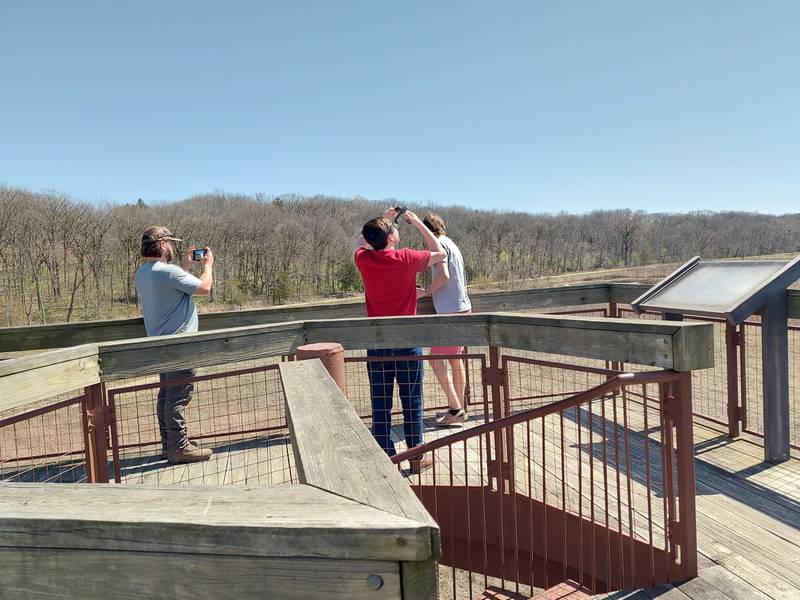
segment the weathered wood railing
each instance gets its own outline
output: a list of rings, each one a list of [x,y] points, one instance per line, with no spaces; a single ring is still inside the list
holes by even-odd
[[[537,289],[475,293],[471,295],[474,312],[517,311],[598,304],[629,303],[649,287],[636,284],[614,284],[600,283],[596,284]],[[52,348],[143,337],[145,333],[142,318],[131,318],[38,326],[0,328],[0,353]],[[226,312],[204,313],[200,315],[200,327],[202,331],[294,321],[364,317],[366,313],[363,300],[356,298],[332,301]],[[419,314],[434,314],[433,306],[430,298],[419,302]]]
[[[138,597],[247,598],[387,598],[435,598],[435,560],[439,554],[438,527],[368,433],[318,360],[280,366],[300,485],[267,488],[103,486],[28,484],[0,484],[0,555],[4,574],[0,597],[58,597],[68,599]],[[334,460],[325,459],[332,447],[341,447],[346,432],[347,452],[338,452]]]
[[[547,315],[525,316],[509,313],[377,318],[340,319],[295,322],[224,329],[181,335],[88,344],[7,360],[0,363],[0,412],[103,382],[187,368],[195,368],[292,353],[299,346],[312,342],[337,341],[347,349],[360,349],[458,344],[496,346],[659,367],[681,371],[710,368],[714,361],[712,328],[711,324],[643,321]]]
[[[435,563],[439,551],[436,527],[395,473],[344,398],[320,369],[299,363],[280,366],[301,485],[296,489],[229,491],[214,487],[157,489],[142,487],[71,486],[1,485],[0,552],[11,577],[4,580],[4,589],[45,594],[57,589],[65,597],[123,597],[128,593],[156,595],[167,586],[191,585],[193,597],[259,597],[269,588],[271,598],[319,597],[426,598],[435,596]],[[183,368],[209,366],[291,353],[301,344],[331,340],[353,349],[464,344],[547,352],[688,371],[714,365],[712,325],[500,313],[364,319],[309,320],[208,331],[193,334],[88,344],[0,362],[0,411],[10,410],[82,388],[94,389],[106,382]],[[108,560],[123,577],[109,577]],[[147,584],[136,574],[149,572]]]
[[[628,304],[652,286],[647,284],[625,283],[599,283],[594,284],[523,290],[474,293],[471,296],[474,312],[520,311],[591,305],[619,305]],[[132,318],[101,321],[92,321],[50,325],[0,328],[0,354],[30,350],[38,350],[143,337],[145,333],[142,318]],[[359,298],[303,304],[225,312],[204,313],[200,315],[201,331],[294,321],[365,317],[364,303]],[[789,318],[800,318],[800,290],[788,290]],[[433,307],[429,298],[419,302],[419,314],[433,314]]]

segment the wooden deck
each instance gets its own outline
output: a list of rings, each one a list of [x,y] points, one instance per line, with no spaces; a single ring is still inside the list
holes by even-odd
[[[800,598],[800,461],[797,457],[777,466],[763,463],[763,449],[756,441],[744,438],[730,440],[721,431],[696,420],[694,430],[696,454],[697,496],[697,522],[700,576],[679,586],[631,592],[619,592],[595,597],[607,600],[637,599],[688,600],[784,600]],[[132,483],[282,484],[293,478],[292,459],[287,438],[274,437],[269,440],[259,438],[218,447],[212,460],[207,463],[170,466],[154,457],[138,459],[123,469],[124,481]],[[426,417],[426,441],[441,437],[458,429],[438,429]],[[467,479],[471,480],[479,460],[469,448],[470,457],[460,463]],[[630,424],[632,432],[642,433],[643,423],[634,419]],[[452,576],[448,567],[441,567],[444,580]],[[613,518],[615,500],[612,496],[609,511]],[[441,598],[454,597],[443,588]],[[396,428],[398,439],[402,436],[401,426]],[[581,425],[586,428],[585,415]]]
[[[731,441],[719,431],[697,422],[694,429],[696,452],[698,546],[699,552],[699,578],[677,586],[627,593],[615,593],[599,597],[608,600],[636,599],[683,600],[795,600],[800,598],[800,460],[795,458],[779,465],[770,465],[763,462],[763,448],[756,443],[743,438]]]

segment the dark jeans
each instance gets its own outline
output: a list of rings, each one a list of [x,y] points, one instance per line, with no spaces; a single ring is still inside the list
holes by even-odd
[[[189,383],[161,387],[158,392],[157,413],[162,443],[162,447],[165,452],[176,452],[188,446],[188,434],[184,414],[185,408],[191,400],[194,384]],[[168,384],[170,381],[194,377],[195,369],[189,369],[159,374],[161,384]]]
[[[400,360],[396,361],[371,361],[367,363],[371,390],[373,429],[373,434],[381,447],[390,457],[397,453],[391,438],[391,416],[395,379],[399,386],[399,394],[403,408],[405,442],[409,448],[422,444],[422,387],[424,372],[423,362],[416,360]],[[371,357],[402,356],[422,356],[421,348],[367,350],[367,355]]]

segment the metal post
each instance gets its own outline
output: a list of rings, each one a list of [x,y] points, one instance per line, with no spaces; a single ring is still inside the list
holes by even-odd
[[[766,462],[776,463],[788,460],[790,456],[789,389],[788,352],[788,296],[784,289],[767,303],[761,313],[762,323],[762,364],[764,428],[765,441],[764,448]]]
[[[739,423],[740,412],[738,401],[738,371],[737,348],[738,335],[736,326],[726,321],[726,330],[725,334],[726,346],[727,401],[728,431],[729,437],[736,437],[740,434]]]
[[[746,322],[739,325],[738,337],[738,341],[740,348],[739,352],[740,398],[741,409],[740,413],[741,429],[746,432],[748,428],[748,420],[747,401],[748,397],[747,384],[747,344],[746,333],[747,327]]]
[[[697,560],[696,490],[695,485],[695,471],[693,433],[691,372],[680,373],[680,380],[671,386],[673,389],[672,418],[676,427],[676,446],[678,471],[679,515],[681,558],[685,578],[691,578],[697,576],[698,565]]]
[[[483,369],[483,377],[491,392],[492,420],[498,420],[508,415],[508,407],[503,392],[507,385],[506,374],[501,362],[500,349],[495,346],[489,346],[489,365]],[[508,482],[508,489],[513,490],[511,483],[513,452],[513,440],[511,436],[511,432],[505,433],[501,428],[494,432],[495,457],[487,456],[490,477],[494,477],[498,479],[498,489],[504,489],[499,484],[502,480]],[[488,444],[487,444],[487,453],[491,452]]]
[[[107,448],[108,444],[107,430],[109,423],[107,419],[105,401],[105,384],[99,383],[85,388],[84,415],[86,448],[87,480],[91,483],[109,483]]]
[[[619,312],[618,308],[617,303],[613,301],[609,301],[608,305],[607,312],[609,318],[619,318]],[[606,368],[609,368],[613,370],[621,370],[622,366],[620,362],[614,361],[606,361]],[[616,389],[614,393],[616,397]]]

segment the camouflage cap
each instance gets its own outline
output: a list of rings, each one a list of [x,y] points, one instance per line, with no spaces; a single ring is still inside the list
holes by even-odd
[[[179,242],[183,240],[174,236],[166,227],[160,226],[152,226],[145,230],[142,235],[141,242],[143,244],[147,244],[163,240],[177,241]]]

